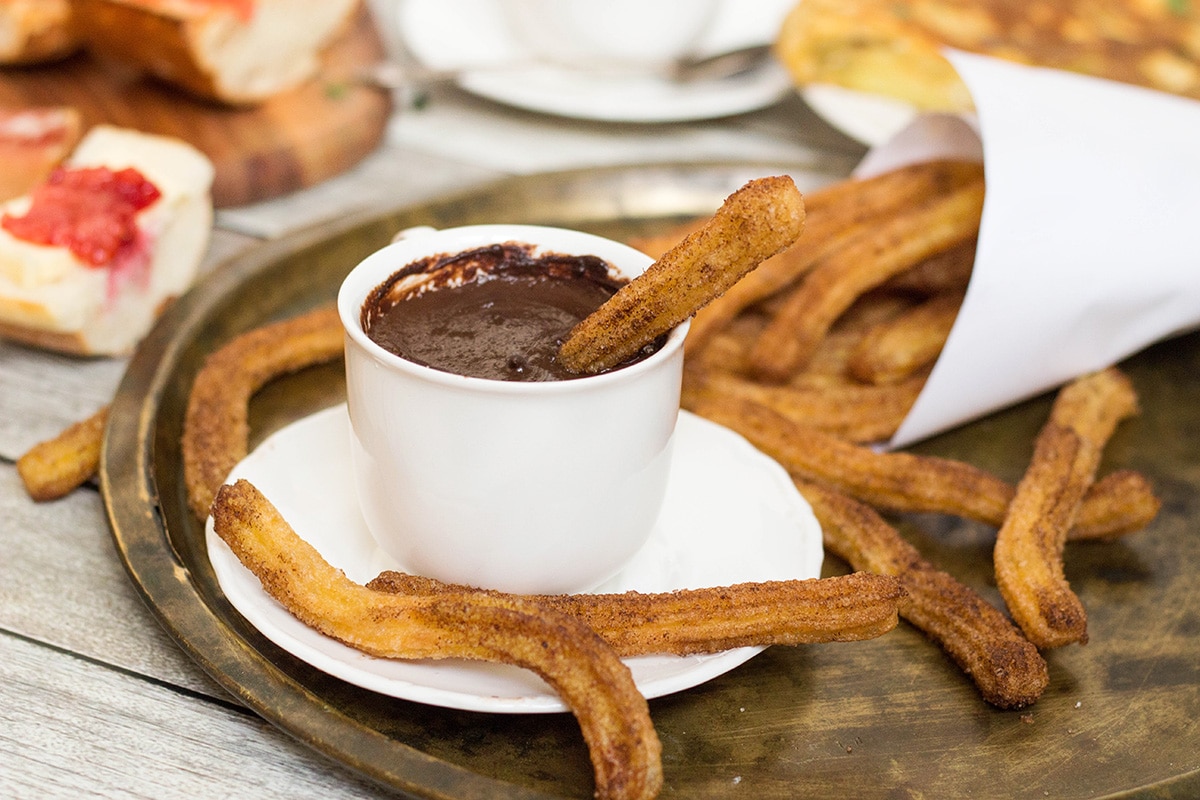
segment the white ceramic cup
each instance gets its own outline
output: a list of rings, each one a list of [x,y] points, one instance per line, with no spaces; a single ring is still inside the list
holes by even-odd
[[[504,19],[511,34],[526,50],[543,59],[561,66],[581,68],[589,71],[640,72],[654,71],[672,60],[692,53],[710,27],[719,5],[718,0],[499,0]]]
[[[624,244],[581,232],[540,226],[480,225],[415,233],[371,254],[351,271],[341,286],[337,304],[345,331],[346,373],[354,476],[363,518],[379,546],[410,572],[451,582],[521,593],[564,593],[590,589],[618,572],[646,541],[656,520],[665,492],[679,403],[686,322],[671,332],[661,350],[633,365],[604,374],[554,382],[513,382],[467,377],[419,365],[388,352],[366,336],[360,319],[367,295],[397,271],[430,255],[456,253],[489,244],[513,241],[535,245],[539,251],[599,256],[629,279],[642,272],[653,260]]]

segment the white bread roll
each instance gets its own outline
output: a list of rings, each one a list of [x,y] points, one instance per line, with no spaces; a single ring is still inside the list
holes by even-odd
[[[149,261],[148,269],[132,275],[109,264],[98,267],[86,264],[65,247],[36,244],[16,238],[7,230],[0,228],[0,335],[59,351],[87,355],[113,355],[130,353],[169,302],[192,286],[209,240],[214,215],[210,192],[214,169],[207,157],[193,147],[176,139],[108,126],[97,126],[88,132],[68,160],[66,167],[134,168],[158,188],[162,195],[136,215],[136,224]],[[6,203],[0,210],[20,217],[28,208],[32,198],[25,196]]]
[[[89,49],[98,56],[123,63],[203,97],[237,105],[255,104],[302,83],[317,73],[320,52],[348,25],[361,0],[230,0],[214,3],[209,0],[75,0],[80,29]]]

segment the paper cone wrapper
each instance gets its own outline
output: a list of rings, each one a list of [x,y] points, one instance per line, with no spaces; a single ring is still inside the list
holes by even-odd
[[[959,317],[923,391],[890,444],[902,446],[1054,388],[1076,376],[1114,364],[1154,342],[1200,325],[1200,102],[1114,82],[954,51],[946,53],[973,95],[978,114],[970,119],[940,115],[922,115],[893,139],[871,151],[857,169],[862,176],[909,163],[944,156],[983,157],[987,190],[973,275]]]

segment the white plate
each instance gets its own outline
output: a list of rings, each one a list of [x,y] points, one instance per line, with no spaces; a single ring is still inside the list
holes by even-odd
[[[677,429],[673,467],[664,508],[651,539],[625,570],[596,590],[653,592],[753,581],[800,579],[818,577],[824,556],[819,525],[783,469],[731,431],[683,411]],[[214,533],[210,517],[207,529],[208,554],[221,588],[235,608],[271,641],[313,666],[352,684],[391,696],[450,708],[505,713],[540,713],[566,710],[558,696],[533,673],[509,666],[462,661],[403,661],[373,658],[329,638],[300,622],[263,591],[258,581]],[[297,421],[269,437],[232,471],[230,479],[245,478],[257,486],[303,538],[354,581],[365,583],[385,569],[400,568],[376,547],[358,511],[349,469],[349,422],[344,404]],[[625,659],[641,692],[649,698],[693,687],[743,663],[763,649],[751,647],[704,656],[648,656]]]
[[[868,146],[878,146],[888,141],[912,122],[918,114],[916,107],[901,100],[825,84],[812,84],[801,89],[800,93],[805,102],[824,120],[847,135]]]
[[[747,112],[773,104],[793,89],[790,77],[780,65],[770,60],[761,68],[733,78],[682,85],[651,77],[616,77],[579,72],[531,62],[531,56],[509,32],[495,5],[485,0],[403,0],[397,15],[399,32],[409,51],[425,66],[437,70],[469,70],[457,81],[463,89],[488,99],[531,110],[582,119],[649,123],[707,119]],[[724,0],[711,32],[698,50],[704,54],[773,41],[792,0]]]

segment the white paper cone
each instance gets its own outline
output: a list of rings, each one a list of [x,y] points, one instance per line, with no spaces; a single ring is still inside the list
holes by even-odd
[[[1108,366],[1156,341],[1200,324],[1200,102],[1113,82],[958,52],[946,53],[975,98],[978,117],[969,124],[955,118],[924,116],[887,144],[869,153],[859,170],[876,172],[902,163],[950,154],[971,157],[973,128],[981,139],[988,188],[973,277],[954,329],[926,387],[891,443],[899,447],[1050,389],[1082,373]]]

